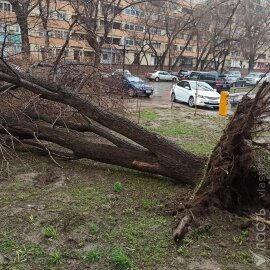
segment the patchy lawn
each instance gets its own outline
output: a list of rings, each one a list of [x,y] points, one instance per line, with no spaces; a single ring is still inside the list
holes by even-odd
[[[11,175],[9,179],[2,179],[0,183],[0,216],[0,269],[22,270],[67,269],[111,269],[166,270],[177,269],[181,270],[210,269],[214,270],[223,269],[269,269],[265,263],[257,267],[255,257],[269,252],[269,239],[265,240],[266,251],[264,252],[256,248],[258,244],[256,226],[244,217],[239,217],[216,209],[211,217],[206,217],[205,225],[189,232],[186,236],[181,246],[176,246],[172,240],[172,228],[176,223],[174,216],[183,199],[192,192],[192,187],[178,184],[166,178],[155,176],[84,160],[77,162],[62,162],[63,169],[58,168],[48,158],[38,158],[24,153],[10,163]],[[208,155],[218,141],[227,122],[225,118],[217,116],[217,112],[200,110],[194,119],[194,110],[183,106],[175,106],[172,110],[164,108],[143,109],[140,116],[140,123],[149,129],[157,132],[169,138],[186,149],[196,154]],[[135,113],[134,120],[138,117]]]

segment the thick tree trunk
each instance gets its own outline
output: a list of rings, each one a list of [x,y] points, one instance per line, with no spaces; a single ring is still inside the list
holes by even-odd
[[[255,160],[255,152],[252,143],[253,135],[265,121],[268,123],[268,131],[269,127],[267,116],[269,117],[270,94],[270,85],[265,83],[258,92],[254,100],[248,97],[244,97],[242,102],[239,105],[236,112],[210,157],[206,172],[204,177],[197,187],[195,192],[187,206],[187,211],[183,212],[183,217],[174,231],[173,235],[176,242],[179,243],[183,238],[195,217],[198,217],[208,209],[212,207],[217,207],[231,211],[234,211],[244,206],[251,206],[263,204],[267,202],[269,206],[270,191],[265,178],[265,183],[262,182],[257,171],[253,168]],[[259,188],[264,183],[264,189],[265,193],[263,197],[260,197]]]
[[[198,195],[198,200],[200,204],[217,206],[229,210],[235,209],[240,206],[254,203],[258,199],[258,195],[255,191],[258,187],[258,180],[252,172],[252,166],[254,165],[255,155],[254,146],[252,146],[252,137],[257,128],[256,125],[258,125],[257,118],[260,118],[268,109],[270,98],[270,85],[264,84],[258,92],[254,101],[248,97],[244,97],[242,102],[238,107],[234,116],[214,150],[209,161],[206,173],[200,188]],[[259,124],[263,123],[260,120]]]
[[[18,18],[18,22],[21,30],[21,38],[22,46],[23,58],[26,58],[24,59],[29,60],[30,54],[30,43],[29,38],[28,27],[27,18]]]
[[[160,135],[153,132],[148,131],[137,124],[119,115],[103,109],[91,101],[82,97],[78,94],[70,91],[62,87],[58,87],[54,84],[47,83],[39,79],[26,77],[22,75],[20,80],[12,73],[8,69],[6,73],[0,72],[0,80],[5,81],[24,88],[40,96],[45,99],[58,102],[72,107],[77,110],[80,114],[85,116],[95,121],[101,125],[125,137],[141,146],[149,151],[149,156],[143,151],[128,152],[126,162],[121,154],[122,148],[114,150],[105,146],[99,146],[98,150],[91,152],[91,157],[86,155],[86,151],[80,148],[80,142],[78,145],[78,150],[76,150],[74,144],[71,150],[80,157],[84,156],[102,162],[114,164],[126,167],[168,176],[177,180],[193,184],[200,180],[202,175],[205,159],[194,155],[177,146]],[[106,152],[110,150],[116,161],[106,156]],[[58,141],[54,142],[61,145],[65,142]],[[17,126],[16,132],[21,133],[17,124]],[[53,138],[47,137],[48,141],[53,141]],[[14,128],[11,124],[10,129]],[[62,138],[67,137],[63,134]],[[84,141],[81,146],[85,145]],[[115,157],[119,154],[119,158]],[[7,122],[12,123],[12,121]],[[63,146],[68,147],[68,145]]]

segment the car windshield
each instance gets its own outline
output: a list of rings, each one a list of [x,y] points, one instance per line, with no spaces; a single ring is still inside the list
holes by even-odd
[[[131,82],[141,83],[145,82],[143,80],[138,77],[127,77],[127,80]]]
[[[214,90],[209,84],[202,82],[190,82],[190,83],[192,90],[197,90],[195,89],[206,91],[214,91]]]

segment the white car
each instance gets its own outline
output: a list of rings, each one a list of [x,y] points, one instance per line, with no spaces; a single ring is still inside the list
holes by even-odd
[[[246,83],[246,84],[253,85],[255,85],[259,83],[261,83],[266,79],[262,78],[266,75],[263,73],[254,72],[249,74],[245,77]]]
[[[270,73],[265,74],[265,78],[264,76],[262,81],[270,82]]]
[[[241,77],[242,76],[240,71],[235,71],[237,70],[233,71],[235,70],[230,70],[232,71],[228,71],[223,74],[227,76],[228,75],[233,75],[239,77]]]
[[[199,106],[205,106],[214,108],[218,108],[219,107],[220,99],[220,94],[208,84],[204,82],[187,80],[184,80],[174,85],[171,91],[171,101],[174,102],[179,101],[187,103],[190,107],[194,107],[196,105],[195,104]]]
[[[144,76],[151,81],[177,81],[177,77],[178,76],[172,75],[169,73],[165,71],[155,71],[151,73],[148,73]]]

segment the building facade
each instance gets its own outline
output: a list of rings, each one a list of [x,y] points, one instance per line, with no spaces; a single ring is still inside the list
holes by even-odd
[[[191,69],[194,67],[201,49],[198,46],[198,36],[192,35],[185,28],[185,21],[192,7],[188,5],[170,6],[166,9],[160,5],[140,4],[123,8],[129,4],[122,1],[121,5],[117,6],[100,5],[96,7],[95,28],[95,34],[99,43],[103,37],[100,59],[100,63],[107,65],[124,64],[150,66],[157,66],[162,62],[163,66],[169,69],[173,68],[176,62],[175,68],[179,70],[179,67]],[[96,50],[89,43],[89,36],[82,22],[71,29],[70,28],[80,8],[76,9],[69,1],[57,0],[50,3],[48,10],[43,13],[47,15],[47,24],[45,30],[41,15],[41,8],[38,4],[31,11],[28,17],[28,29],[31,57],[37,60],[56,57],[70,35],[70,38],[64,52],[65,59],[71,61],[94,61]],[[16,19],[16,15],[10,2],[0,0],[0,43],[5,47],[5,51],[10,54],[20,54],[22,50],[21,29]],[[225,69],[247,69],[248,61],[242,54],[240,48],[229,51],[224,65]],[[270,67],[270,51],[266,50],[257,56],[254,70],[264,70]],[[103,34],[106,30],[104,26],[109,23],[109,33]],[[174,37],[171,43],[172,36]]]

